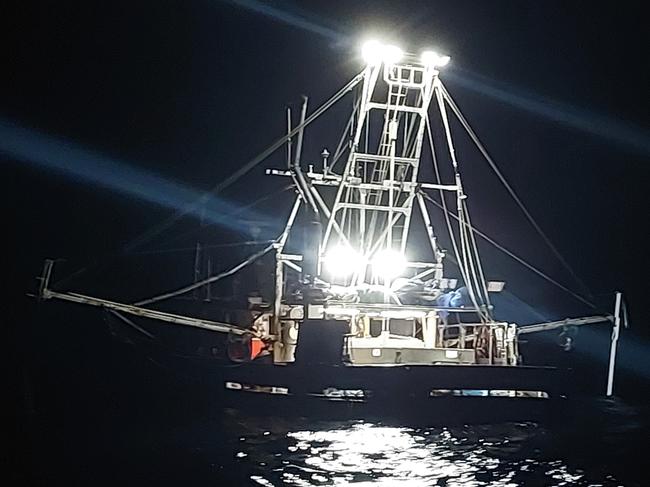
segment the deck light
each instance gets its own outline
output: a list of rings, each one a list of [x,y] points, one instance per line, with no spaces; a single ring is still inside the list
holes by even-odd
[[[437,52],[433,51],[424,51],[421,56],[421,60],[422,64],[433,67],[442,67],[447,65],[450,61],[450,57],[445,55],[441,56]]]
[[[407,265],[407,262],[403,254],[394,250],[387,249],[378,252],[372,260],[373,272],[379,276],[386,280],[399,276],[405,269]]]
[[[339,245],[330,250],[325,256],[324,263],[328,271],[333,275],[337,277],[346,277],[361,269],[365,262],[362,256],[352,248],[347,246]]]

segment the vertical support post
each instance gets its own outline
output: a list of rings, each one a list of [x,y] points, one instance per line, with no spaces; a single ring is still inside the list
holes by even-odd
[[[489,364],[492,365],[493,363],[493,334],[494,330],[490,324],[486,325],[489,334],[488,343],[488,356]]]
[[[613,393],[613,387],[617,345],[619,337],[620,325],[620,316],[622,293],[620,292],[616,292],[614,316],[614,323],[611,338],[609,364],[607,386],[606,396],[611,397]]]
[[[281,338],[281,311],[283,288],[283,268],[284,264],[281,258],[281,248],[276,248],[275,285],[275,293],[272,319],[271,324],[271,334],[275,336],[273,344],[273,352],[274,362],[280,362],[283,352],[283,344]]]
[[[200,266],[201,260],[201,247],[200,242],[197,241],[196,246],[195,252],[194,267],[194,283],[196,283],[200,280],[201,274],[201,270]],[[194,299],[198,299],[198,295],[199,291],[197,288],[193,293]]]
[[[287,160],[287,168],[291,169],[292,159],[292,139],[290,135],[292,131],[291,112],[291,108],[288,106],[286,111],[287,117],[287,154],[286,152]]]
[[[54,260],[46,259],[44,264],[43,273],[38,279],[40,281],[39,288],[38,296],[39,300],[42,299],[47,299],[46,293],[49,291],[49,282],[51,277],[54,264]]]
[[[205,300],[210,303],[212,297],[211,288],[212,283],[208,282],[206,285],[206,296]],[[208,255],[207,260],[207,276],[211,276],[212,274],[212,264],[211,257],[212,256]]]
[[[439,259],[439,250],[437,245],[437,241],[426,205],[423,198],[422,194],[418,192],[416,195],[419,206],[421,213],[427,232],[434,258],[437,260]]]
[[[460,323],[459,327],[458,346],[458,348],[463,349],[465,349],[466,345],[466,329],[464,325]]]

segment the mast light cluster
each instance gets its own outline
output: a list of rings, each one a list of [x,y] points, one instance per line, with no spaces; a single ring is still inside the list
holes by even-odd
[[[364,43],[361,50],[364,61],[369,65],[377,65],[382,63],[391,64],[399,63],[405,56],[403,50],[397,46],[390,44],[383,44],[376,40],[371,40]],[[436,68],[445,66],[450,62],[450,57],[446,55],[441,55],[435,51],[431,50],[424,50],[420,56],[420,62],[424,65]]]

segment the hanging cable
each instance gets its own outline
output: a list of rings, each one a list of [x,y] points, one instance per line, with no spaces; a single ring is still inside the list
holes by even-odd
[[[176,290],[172,291],[150,298],[134,303],[133,306],[141,306],[175,297],[186,293],[198,288],[217,281],[234,274],[255,261],[270,251],[275,248],[275,246],[279,239],[276,239],[269,245],[260,251],[252,255],[244,261],[228,270],[200,281]]]
[[[587,296],[591,296],[591,293],[586,285],[577,275],[532,216],[512,187],[507,181],[492,158],[482,144],[475,133],[442,83],[440,83],[440,89],[444,98],[472,140],[484,157],[498,178],[530,223],[562,265],[571,275],[576,282]]]

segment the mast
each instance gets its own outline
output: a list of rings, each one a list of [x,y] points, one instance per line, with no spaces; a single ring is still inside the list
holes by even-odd
[[[335,279],[345,285],[368,283],[388,285],[403,267],[409,266],[406,257],[407,244],[414,202],[420,189],[418,175],[427,116],[442,58],[430,54],[422,59],[403,54],[397,47],[369,43],[363,48],[367,64],[363,76],[349,151],[327,222],[321,246],[321,260],[326,271],[330,269]],[[432,229],[429,233],[431,241],[437,276],[442,278],[442,268]],[[424,219],[430,229],[429,214],[423,214]],[[347,263],[353,264],[353,272],[338,272],[351,270]],[[419,208],[426,213],[426,208],[422,203]],[[362,145],[362,135],[367,137]]]

